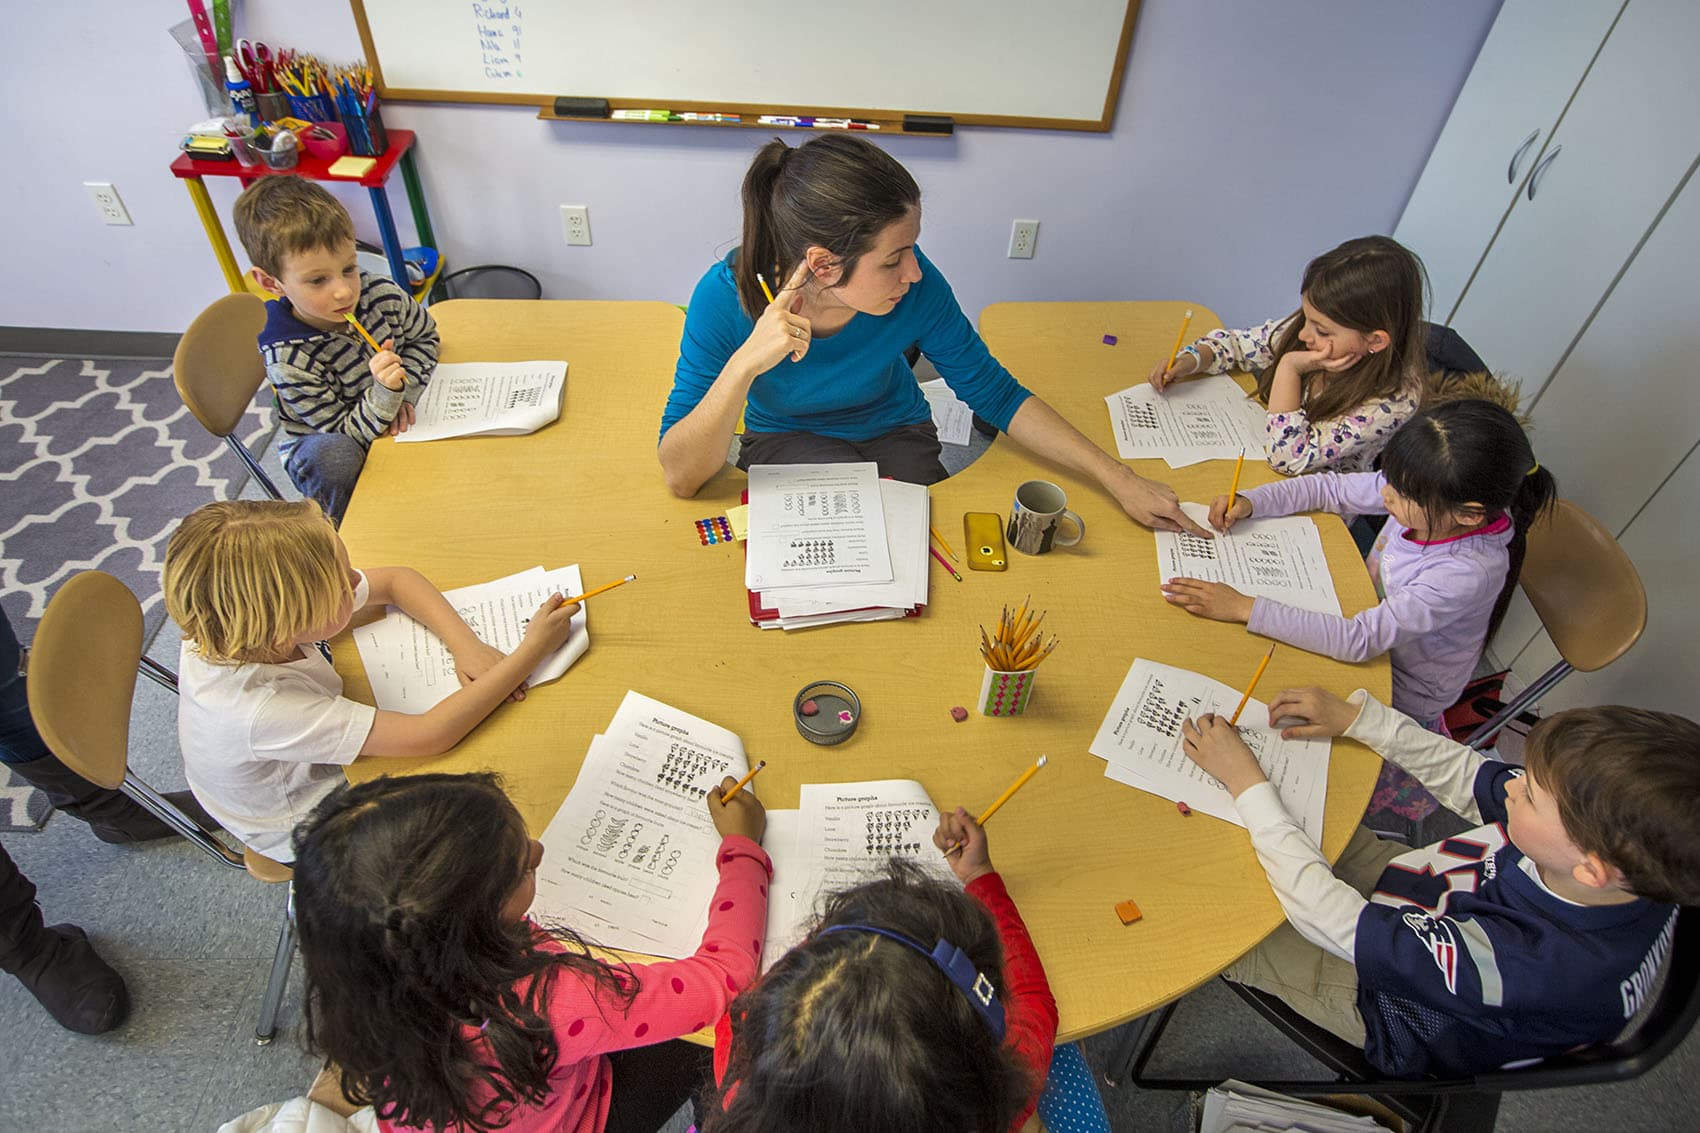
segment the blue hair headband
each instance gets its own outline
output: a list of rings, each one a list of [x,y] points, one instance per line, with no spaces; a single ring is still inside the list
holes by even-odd
[[[995,1040],[1001,1044],[1005,1034],[1005,1016],[1003,1004],[997,999],[993,983],[959,947],[941,938],[930,950],[917,941],[897,931],[864,924],[843,924],[825,928],[818,935],[823,936],[839,932],[856,931],[869,933],[890,939],[926,957],[963,993],[990,1030]]]

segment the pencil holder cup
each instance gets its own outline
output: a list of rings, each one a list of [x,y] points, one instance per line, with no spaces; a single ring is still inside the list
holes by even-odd
[[[324,122],[313,124],[301,132],[300,141],[307,154],[321,160],[332,161],[348,152],[348,142],[345,128],[341,123]]]
[[[287,95],[291,116],[312,122],[326,122],[335,121],[336,117],[329,97],[324,95],[301,96],[295,95]]]
[[[255,97],[259,118],[265,122],[272,122],[292,115],[291,98],[285,93],[280,91],[256,93]]]
[[[270,136],[268,144],[262,146],[257,137],[255,147],[261,160],[268,168],[275,170],[287,170],[295,167],[299,159],[299,149],[294,135],[287,131],[280,131]]]
[[[1017,716],[1024,713],[1032,697],[1036,674],[1033,670],[1015,671],[1000,671],[985,666],[978,702],[981,714],[997,717]]]
[[[250,167],[260,164],[260,158],[253,145],[253,130],[248,127],[236,127],[236,133],[226,135],[234,157],[241,166]]]
[[[371,110],[345,117],[344,124],[347,128],[350,149],[354,154],[362,156],[381,156],[388,148],[387,132],[377,106],[373,106]]]

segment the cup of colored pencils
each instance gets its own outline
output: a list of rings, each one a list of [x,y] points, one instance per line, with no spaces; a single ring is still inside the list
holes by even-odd
[[[1031,610],[1029,599],[1013,612],[1007,605],[1002,610],[994,632],[989,635],[981,626],[981,654],[985,665],[979,699],[979,711],[988,716],[1013,716],[1023,714],[1031,699],[1038,665],[1048,657],[1057,644],[1056,636],[1044,643],[1040,627],[1046,613]]]

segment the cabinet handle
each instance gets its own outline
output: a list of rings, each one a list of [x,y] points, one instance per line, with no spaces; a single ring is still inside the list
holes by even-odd
[[[1519,165],[1540,134],[1539,128],[1531,132],[1512,155],[1508,168],[1508,184],[1515,184]]]
[[[1538,182],[1542,174],[1559,155],[1562,150],[1562,145],[1556,145],[1532,170],[1527,189],[1527,198],[1530,202],[1534,201]]]

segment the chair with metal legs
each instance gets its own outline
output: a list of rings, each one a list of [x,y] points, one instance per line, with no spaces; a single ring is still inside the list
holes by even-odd
[[[1543,696],[1572,671],[1594,672],[1626,654],[1641,636],[1647,621],[1647,597],[1636,567],[1608,530],[1574,503],[1562,499],[1527,531],[1527,551],[1518,580],[1561,659],[1473,732],[1466,743],[1474,750],[1485,750],[1500,730]]]
[[[174,382],[183,401],[200,423],[212,434],[223,438],[271,499],[284,498],[249,450],[235,435],[242,419],[267,375],[257,348],[257,338],[266,321],[265,302],[251,293],[225,295],[206,308],[192,323],[180,340],[173,359]]]
[[[129,718],[138,672],[177,692],[176,674],[142,654],[143,616],[137,599],[120,581],[100,571],[86,571],[68,580],[49,602],[32,641],[28,694],[30,713],[49,748],[69,767],[98,786],[119,790],[227,868],[243,870],[262,882],[291,884],[255,1038],[263,1045],[272,1040],[295,946],[295,932],[291,868],[246,848],[238,854],[186,815],[128,768]]]
[[[1414,1133],[1491,1133],[1502,1093],[1627,1082],[1648,1072],[1681,1045],[1700,1017],[1700,910],[1684,906],[1679,913],[1672,945],[1651,1005],[1638,1028],[1626,1035],[1520,1068],[1493,1070],[1447,1078],[1396,1079],[1386,1076],[1368,1063],[1360,1049],[1306,1019],[1271,994],[1224,980],[1227,986],[1303,1051],[1324,1065],[1335,1077],[1323,1080],[1253,1080],[1256,1086],[1297,1096],[1369,1094],[1400,1114]],[[1198,1091],[1219,1084],[1228,1074],[1211,1077],[1159,1078],[1144,1072],[1178,1004],[1171,1004],[1131,1024],[1114,1052],[1104,1080],[1113,1087],[1128,1081],[1145,1089]]]

